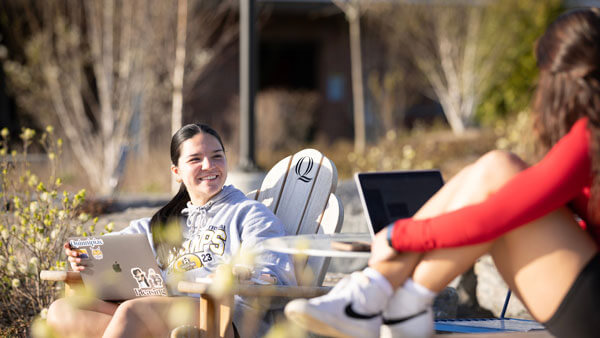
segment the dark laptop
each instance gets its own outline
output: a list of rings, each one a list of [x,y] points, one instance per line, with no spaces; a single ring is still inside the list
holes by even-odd
[[[381,172],[359,173],[355,174],[355,180],[369,229],[372,236],[397,219],[413,216],[427,200],[437,192],[443,185],[442,175],[439,170],[416,170],[414,171],[403,171]]]

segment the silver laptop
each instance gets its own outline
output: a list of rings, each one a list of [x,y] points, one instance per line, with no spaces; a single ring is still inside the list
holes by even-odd
[[[118,301],[147,296],[167,296],[166,285],[145,234],[124,234],[122,235],[112,235],[70,238],[69,242],[72,248],[80,251],[82,260],[81,264],[86,266],[81,275],[86,289],[90,288],[96,298],[105,300]]]
[[[439,170],[417,170],[413,171],[403,171],[381,172],[359,173],[355,174],[355,180],[370,233],[373,236],[387,225],[398,219],[413,216],[427,200],[437,192],[443,185],[442,175]]]

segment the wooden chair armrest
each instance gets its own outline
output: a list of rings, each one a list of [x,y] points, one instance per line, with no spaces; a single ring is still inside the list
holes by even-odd
[[[42,270],[40,273],[40,279],[48,281],[60,281],[68,283],[77,283],[82,281],[80,272],[74,271],[64,271]]]
[[[231,271],[233,275],[237,277],[240,280],[249,280],[252,276],[253,271],[251,266],[237,264],[233,266]]]
[[[251,297],[276,297],[299,298],[310,298],[320,296],[328,293],[331,289],[331,287],[316,287],[277,285],[263,285],[241,284],[235,286],[229,290],[229,295],[237,295]],[[180,281],[178,284],[178,290],[182,292],[200,294],[211,294],[210,284],[198,282]]]

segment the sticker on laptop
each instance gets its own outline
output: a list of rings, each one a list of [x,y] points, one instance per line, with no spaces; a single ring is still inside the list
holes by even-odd
[[[84,259],[90,258],[89,257],[89,255],[86,249],[84,248],[82,248],[77,250],[80,254],[79,253],[79,258]]]
[[[164,282],[161,275],[150,268],[146,274],[140,267],[135,267],[131,269],[131,274],[138,284],[138,288],[134,288],[135,295],[139,297],[142,296],[167,296],[166,288],[165,290],[164,286]]]
[[[70,247],[76,249],[82,247],[90,247],[104,245],[104,241],[102,239],[92,238],[86,238],[84,239],[74,239],[69,241]]]
[[[95,259],[100,260],[103,258],[103,253],[100,249],[100,247],[93,247],[91,248],[92,252],[92,255]]]

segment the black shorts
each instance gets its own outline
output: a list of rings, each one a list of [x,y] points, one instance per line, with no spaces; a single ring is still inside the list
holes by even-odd
[[[557,337],[600,337],[600,253],[597,253],[587,264],[578,276],[561,303],[553,316],[544,324],[550,333]],[[560,273],[559,266],[556,273]]]

